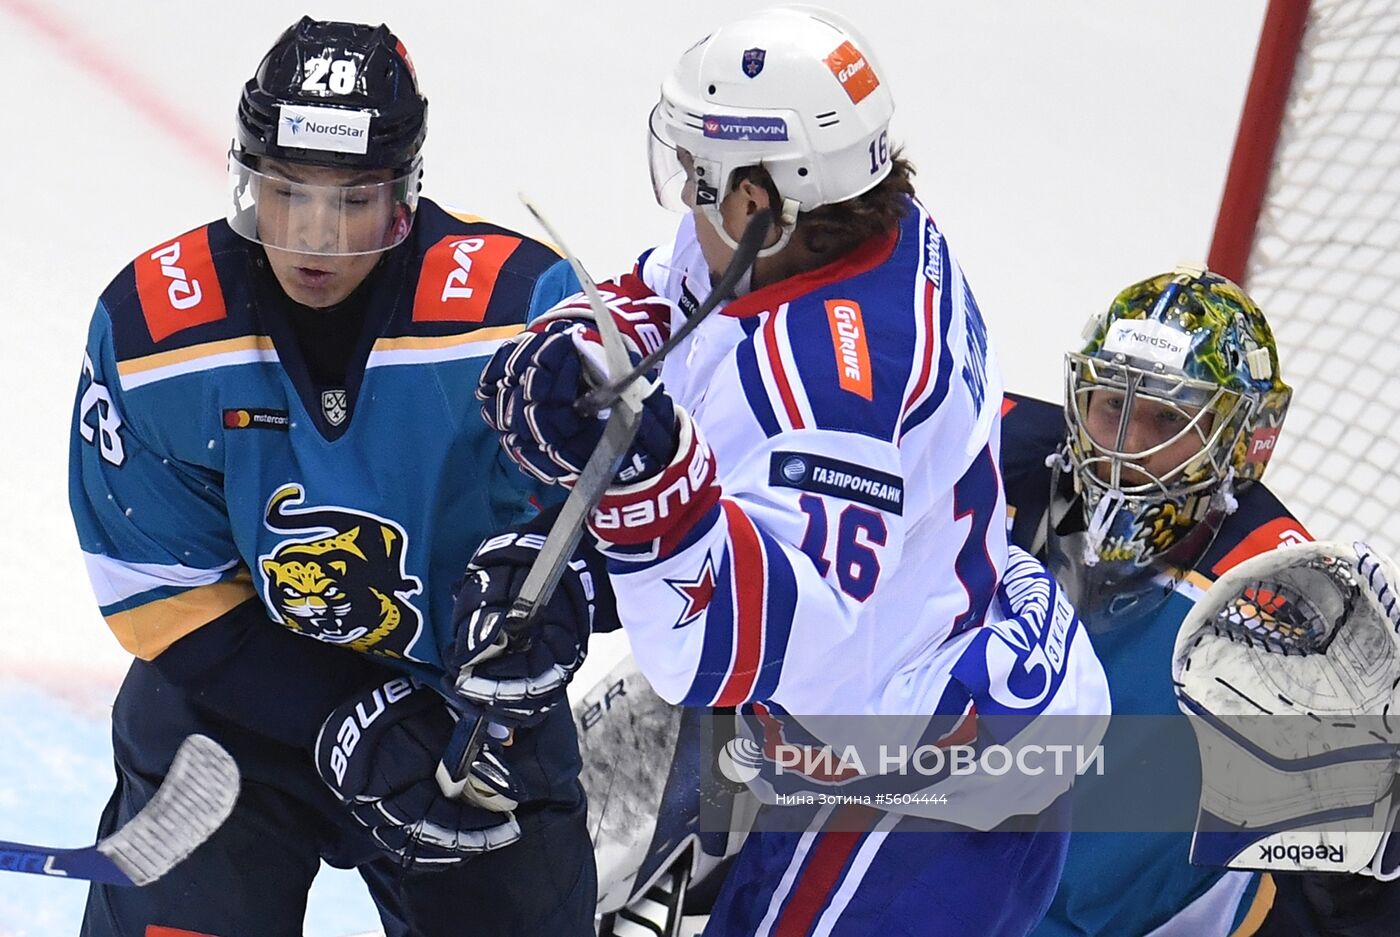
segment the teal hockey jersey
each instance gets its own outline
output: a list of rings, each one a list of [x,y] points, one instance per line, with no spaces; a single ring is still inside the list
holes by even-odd
[[[1194,821],[1197,793],[1195,736],[1179,713],[1171,682],[1170,661],[1179,625],[1215,579],[1231,567],[1267,549],[1312,539],[1305,529],[1261,482],[1239,492],[1238,508],[1226,518],[1211,545],[1160,606],[1132,623],[1094,632],[1093,643],[1108,677],[1115,715],[1103,742],[1107,768],[1104,778],[1083,777],[1075,789],[1076,832],[1072,835],[1058,892],[1033,937],[1248,937],[1254,933],[1273,896],[1273,881],[1253,873],[1193,865],[1189,862],[1190,824]],[[1056,404],[1008,393],[1003,406],[1003,470],[1006,484],[1011,541],[1029,550],[1043,550],[1043,526],[1052,494],[1047,457],[1062,444],[1066,430],[1062,409]],[[1174,755],[1189,763],[1189,770],[1161,771]],[[1129,824],[1143,819],[1143,832]]]
[[[104,617],[125,648],[145,661],[252,597],[260,599],[271,619],[306,637],[353,649],[424,677],[435,676],[450,638],[453,583],[482,538],[532,513],[531,500],[541,495],[505,456],[482,420],[474,393],[479,372],[497,346],[529,318],[578,288],[565,262],[549,247],[496,225],[453,215],[422,199],[410,238],[384,256],[368,281],[365,321],[342,386],[320,386],[312,377],[289,324],[276,307],[289,301],[275,286],[263,250],[216,221],[142,253],[104,290],[92,319],[76,402],[70,464],[70,499],[88,572]]]

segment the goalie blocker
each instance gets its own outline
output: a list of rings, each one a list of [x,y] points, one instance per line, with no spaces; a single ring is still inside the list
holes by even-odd
[[[1173,679],[1181,709],[1192,718],[1202,759],[1202,792],[1190,859],[1197,864],[1270,871],[1360,873],[1386,881],[1400,877],[1400,848],[1389,848],[1400,807],[1396,800],[1400,725],[1393,714],[1400,691],[1400,570],[1393,561],[1362,544],[1315,542],[1274,549],[1245,562],[1220,578],[1182,624],[1174,650]]]

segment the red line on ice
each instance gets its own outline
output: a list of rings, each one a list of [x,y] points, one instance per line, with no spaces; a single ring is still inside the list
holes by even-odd
[[[0,7],[51,43],[68,63],[83,72],[138,113],[184,150],[186,154],[202,165],[209,165],[223,153],[226,144],[197,130],[198,123],[135,71],[127,67],[101,47],[83,36],[78,28],[30,0],[0,0]]]

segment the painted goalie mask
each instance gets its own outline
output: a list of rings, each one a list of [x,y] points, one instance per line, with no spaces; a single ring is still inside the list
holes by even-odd
[[[1068,434],[1061,467],[1072,473],[1075,490],[1082,498],[1085,525],[1083,564],[1117,567],[1116,579],[1164,557],[1173,565],[1189,565],[1203,552],[1224,516],[1234,509],[1233,491],[1238,484],[1260,479],[1268,463],[1291,396],[1291,389],[1281,381],[1276,345],[1266,319],[1251,299],[1235,283],[1201,268],[1184,266],[1125,288],[1106,311],[1089,322],[1084,349],[1066,356],[1065,408]],[[1168,557],[1192,533],[1193,546]]]

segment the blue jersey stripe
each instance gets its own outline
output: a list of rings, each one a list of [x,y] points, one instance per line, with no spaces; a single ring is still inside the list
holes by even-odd
[[[728,676],[733,649],[733,592],[731,556],[727,546],[716,577],[716,588],[703,623],[704,631],[701,655],[692,684],[682,700],[682,705],[707,706],[715,697]]]
[[[797,602],[797,585],[795,572],[786,554],[775,540],[761,528],[757,527],[768,565],[766,613],[763,655],[759,673],[751,698],[762,701],[770,699],[776,691],[785,658]]]
[[[736,348],[735,359],[744,393],[756,419],[767,437],[774,437],[781,431],[759,369],[754,348],[754,338],[740,343]],[[749,330],[752,336],[757,328],[757,317],[753,317],[755,329]]]
[[[959,278],[954,276],[945,240],[940,250],[944,273],[944,287],[941,291],[939,317],[939,361],[934,390],[928,398],[914,409],[904,421],[902,433],[907,433],[933,416],[946,398],[949,390],[953,359],[949,342],[953,313],[953,287]]]

